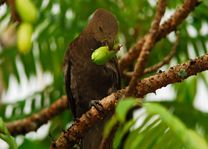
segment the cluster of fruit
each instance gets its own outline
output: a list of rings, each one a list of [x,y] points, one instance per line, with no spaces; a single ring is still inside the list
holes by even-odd
[[[15,3],[16,9],[21,19],[21,23],[19,25],[17,33],[17,45],[20,52],[26,54],[24,53],[28,53],[31,48],[32,44],[32,41],[33,25],[37,20],[38,16],[38,12],[35,6],[32,2],[31,0],[16,0]]]

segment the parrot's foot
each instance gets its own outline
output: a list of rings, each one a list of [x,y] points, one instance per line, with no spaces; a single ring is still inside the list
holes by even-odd
[[[77,116],[74,120],[75,122],[79,122],[80,121],[78,117]]]
[[[99,100],[91,100],[90,105],[90,107],[93,106],[97,109],[96,110],[102,113],[103,111],[103,107]]]

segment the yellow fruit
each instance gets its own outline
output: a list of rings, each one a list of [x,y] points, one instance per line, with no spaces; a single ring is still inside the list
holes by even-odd
[[[33,23],[37,20],[38,12],[35,6],[31,1],[32,0],[16,0],[15,2],[17,11],[20,16],[22,20],[22,21],[26,22]]]
[[[28,53],[31,48],[32,42],[31,44],[31,39],[33,31],[33,28],[31,24],[27,23],[24,23],[20,24],[20,25],[18,29],[17,36],[17,45],[20,52],[25,54]]]

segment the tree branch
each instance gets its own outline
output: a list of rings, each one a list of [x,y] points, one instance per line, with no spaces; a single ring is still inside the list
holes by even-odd
[[[184,0],[184,2],[182,6],[178,8],[172,16],[165,22],[160,26],[158,36],[156,39],[156,41],[158,41],[162,38],[163,38],[168,34],[176,29],[177,26],[181,24],[183,20],[187,17],[190,12],[194,10],[197,5],[198,7],[199,1],[197,0]],[[131,65],[134,60],[139,56],[141,49],[143,46],[146,36],[145,36],[142,38],[127,52],[125,56],[120,59],[119,64],[121,72],[125,69],[130,65]]]
[[[51,144],[51,149],[64,149],[72,147],[76,142],[77,144],[79,140],[83,137],[85,132],[91,128],[95,123],[104,118],[106,114],[110,111],[114,110],[115,106],[119,99],[123,97],[125,93],[125,89],[122,89],[117,92],[110,95],[101,100],[100,103],[103,107],[103,112],[98,112],[93,106],[91,109],[81,116],[82,117],[73,123],[73,124],[67,131],[63,132],[57,140]],[[158,89],[166,86],[173,83],[180,82],[190,76],[195,75],[200,72],[207,70],[208,70],[208,54],[206,54],[206,55],[176,66],[171,68],[165,72],[159,73],[150,77],[137,82],[136,91],[137,89],[137,97],[142,97],[148,93],[154,92]]]
[[[15,5],[15,0],[0,0],[0,6],[4,4],[4,3],[8,3],[7,4],[10,8],[11,16],[11,20],[15,22],[20,22],[20,18],[16,10]]]
[[[158,0],[157,7],[157,11],[155,17],[153,21],[150,29],[149,34],[147,34],[145,41],[142,47],[141,52],[139,56],[135,65],[134,71],[128,87],[127,88],[126,96],[131,96],[135,94],[135,88],[137,81],[138,78],[143,74],[147,61],[149,55],[151,50],[154,46],[156,41],[156,39],[158,35],[158,31],[160,23],[161,20],[165,12],[166,4],[166,0]]]
[[[208,54],[205,55],[197,58],[193,60],[191,60],[185,63],[176,65],[175,67],[171,67],[168,71],[159,73],[157,74],[142,80],[139,82],[138,83],[136,88],[137,90],[137,97],[142,97],[148,93],[153,92],[162,87],[164,87],[168,85],[168,84],[172,84],[177,82],[181,82],[182,81],[190,76],[196,75],[198,73],[203,71],[208,70]]]
[[[161,67],[166,64],[168,64],[174,55],[175,55],[177,46],[179,41],[179,37],[177,33],[176,35],[176,40],[172,48],[173,49],[171,49],[169,54],[162,59],[164,60],[162,60],[158,63],[150,67],[145,69],[143,75],[146,74],[156,71]],[[125,77],[130,78],[132,77],[133,73],[134,72],[124,72]]]
[[[21,120],[19,120],[12,122],[8,122],[6,125],[11,135],[15,136],[16,135],[21,134],[25,134],[31,131],[35,131],[36,130],[42,125],[46,123],[53,117],[61,113],[67,109],[69,104],[66,96],[64,96],[62,97],[56,101],[49,107],[42,110],[38,113],[36,113],[29,117],[25,118]]]

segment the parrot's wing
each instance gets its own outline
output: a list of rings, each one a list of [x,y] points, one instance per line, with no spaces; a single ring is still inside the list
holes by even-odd
[[[76,110],[75,99],[73,97],[71,89],[71,65],[69,59],[67,65],[66,63],[64,67],[65,71],[64,70],[65,74],[65,86],[68,99],[70,103],[70,107],[73,115],[74,115],[75,118],[76,116]]]

